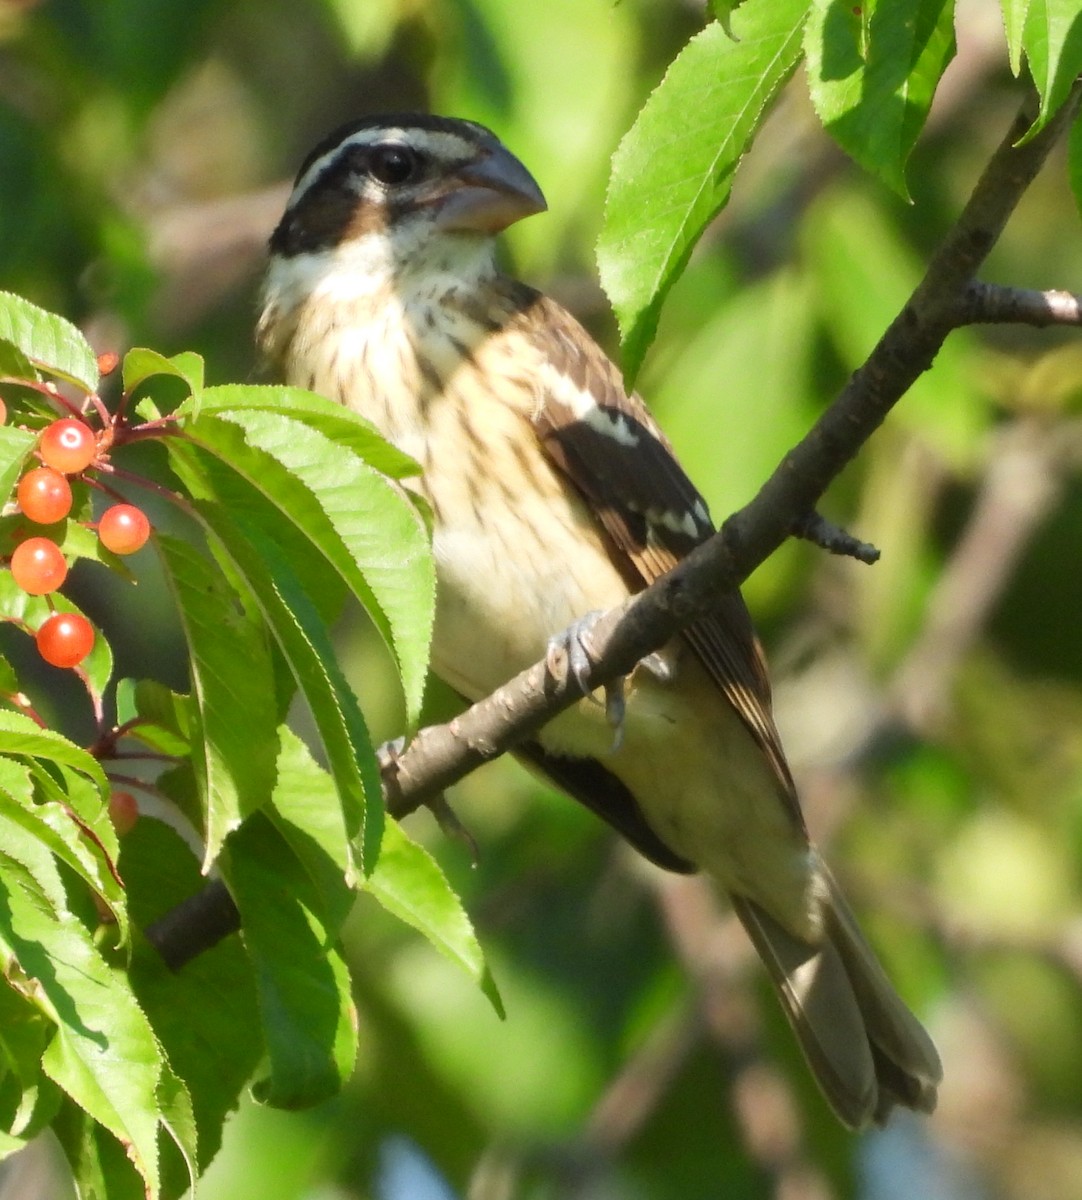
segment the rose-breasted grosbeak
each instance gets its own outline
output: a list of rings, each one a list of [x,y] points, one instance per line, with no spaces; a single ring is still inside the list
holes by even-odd
[[[501,273],[494,260],[494,234],[547,206],[535,180],[489,130],[468,121],[405,114],[365,120],[335,131],[308,155],[274,235],[258,341],[286,380],[333,398],[363,414],[424,468],[417,486],[431,506],[439,587],[432,663],[437,674],[470,700],[481,698],[544,655],[550,640],[593,610],[610,609],[663,573],[714,531],[706,507],[638,396],[627,396],[619,372],[575,319],[551,300]],[[608,821],[653,862],[677,871],[705,870],[728,894],[767,968],[812,1070],[839,1117],[852,1128],[883,1121],[895,1104],[931,1111],[942,1069],[931,1039],[896,995],[809,839],[773,719],[766,663],[740,596],[732,594],[626,680],[626,708],[619,746],[601,708],[587,698],[548,724],[519,754]]]

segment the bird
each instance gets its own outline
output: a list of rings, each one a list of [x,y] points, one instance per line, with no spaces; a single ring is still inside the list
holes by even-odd
[[[437,589],[431,660],[433,672],[472,703],[562,646],[573,652],[587,647],[591,615],[615,607],[665,573],[716,531],[707,508],[642,399],[625,388],[621,372],[582,325],[555,301],[503,271],[497,251],[499,233],[548,207],[534,177],[489,128],[462,118],[400,112],[361,118],[333,131],[305,157],[271,241],[256,340],[267,367],[282,381],[311,390],[358,412],[422,468],[413,486],[431,508]],[[515,750],[519,758],[609,823],[645,857],[668,871],[703,872],[726,894],[762,960],[814,1077],[841,1123],[854,1130],[885,1122],[896,1105],[931,1113],[943,1071],[933,1040],[895,991],[808,833],[773,715],[766,659],[741,596],[734,591],[624,679],[616,737],[612,709],[587,695]]]

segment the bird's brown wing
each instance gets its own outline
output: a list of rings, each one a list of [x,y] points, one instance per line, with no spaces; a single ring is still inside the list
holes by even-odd
[[[577,322],[557,304],[536,293],[523,294],[522,318],[548,366],[534,422],[539,440],[552,461],[588,502],[607,533],[613,558],[632,590],[640,590],[673,568],[685,555],[715,532],[705,503],[680,466],[667,440],[637,396],[627,396],[618,370]],[[682,635],[754,737],[789,797],[794,820],[804,827],[795,790],[771,711],[771,693],[764,656],[742,598],[735,591],[720,598],[716,611],[686,628]]]

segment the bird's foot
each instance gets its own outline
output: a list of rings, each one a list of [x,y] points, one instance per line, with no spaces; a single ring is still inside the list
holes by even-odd
[[[573,622],[567,629],[549,639],[545,662],[550,673],[555,675],[560,653],[566,655],[568,672],[584,696],[593,700],[593,691],[588,683],[593,664],[589,638],[602,614],[602,610],[594,610]],[[603,685],[606,720],[614,732],[612,751],[618,750],[623,742],[626,709],[624,680],[622,676]]]
[[[403,735],[392,740],[386,741],[377,748],[376,753],[377,763],[381,773],[395,766],[405,749],[406,739]]]
[[[572,622],[566,629],[548,639],[546,657],[546,666],[550,675],[557,677],[560,655],[566,655],[568,673],[574,680],[583,695],[589,696],[592,691],[589,684],[589,676],[593,666],[590,644],[591,635],[602,614],[601,610],[593,610]]]

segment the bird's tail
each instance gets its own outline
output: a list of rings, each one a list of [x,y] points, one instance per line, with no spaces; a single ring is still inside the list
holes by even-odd
[[[792,935],[752,900],[733,895],[733,906],[769,972],[784,1009],[820,1088],[840,1119],[851,1128],[884,1123],[895,1104],[930,1113],[935,1106],[942,1069],[939,1056],[928,1034],[896,993],[832,878],[823,866],[823,878],[830,892],[824,904],[823,940],[815,946]]]

